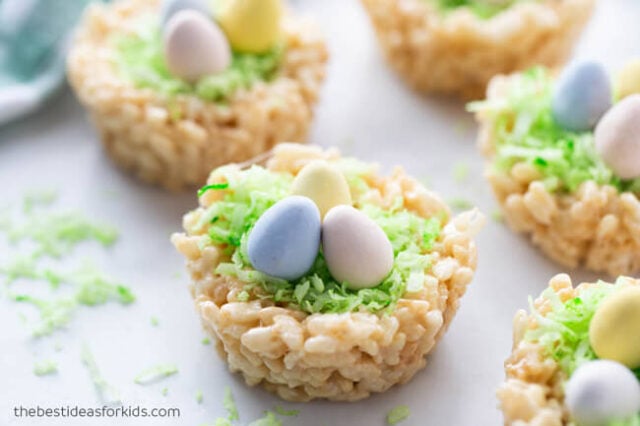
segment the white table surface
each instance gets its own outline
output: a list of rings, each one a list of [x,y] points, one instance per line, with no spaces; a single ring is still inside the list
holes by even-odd
[[[168,242],[169,233],[180,229],[181,215],[196,205],[195,193],[173,195],[145,185],[120,172],[105,156],[85,115],[68,89],[34,115],[0,129],[0,205],[19,200],[27,190],[42,187],[60,190],[59,209],[76,208],[118,227],[122,235],[118,245],[105,253],[92,245],[82,246],[75,257],[91,256],[113,275],[131,286],[138,297],[136,303],[127,307],[114,304],[80,310],[67,330],[39,340],[31,338],[18,313],[28,311],[15,303],[0,299],[0,425],[95,425],[198,425],[223,415],[222,400],[224,386],[232,387],[244,425],[277,404],[301,410],[298,417],[285,420],[285,425],[383,425],[386,412],[398,404],[409,404],[412,415],[402,425],[493,426],[502,423],[494,392],[503,377],[502,365],[511,348],[511,321],[516,309],[526,306],[528,295],[540,293],[550,277],[563,269],[544,258],[525,238],[512,234],[505,226],[490,220],[479,238],[479,270],[447,335],[429,359],[427,367],[408,384],[357,403],[328,403],[287,404],[259,388],[247,388],[239,377],[230,374],[211,346],[201,345],[203,333],[189,297],[182,259]],[[297,0],[296,7],[316,19],[327,34],[332,58],[310,141],[325,146],[337,145],[347,154],[382,163],[385,168],[401,163],[413,175],[430,179],[431,185],[447,198],[460,196],[473,201],[488,214],[496,207],[487,185],[481,178],[482,162],[474,144],[475,130],[472,117],[464,112],[462,103],[451,99],[421,97],[408,90],[385,65],[363,10],[356,0]],[[14,405],[52,407],[65,404],[93,407],[99,403],[88,373],[79,360],[82,343],[90,347],[105,378],[121,392],[125,404],[181,408],[181,419],[43,420],[13,418]],[[603,60],[613,71],[632,55],[640,55],[640,2],[633,0],[602,0],[575,55]],[[132,383],[133,377],[142,370],[157,363],[177,363],[181,372],[161,382],[143,387]],[[35,360],[55,359],[61,368],[57,375],[36,378],[32,372]],[[471,175],[464,184],[453,182],[452,166],[461,160],[471,165]],[[0,264],[11,251],[0,238]],[[204,394],[203,404],[197,404],[194,396],[199,388]],[[574,273],[575,280],[595,277],[580,271]],[[152,315],[159,319],[159,327],[149,325]],[[168,396],[160,393],[167,386]]]

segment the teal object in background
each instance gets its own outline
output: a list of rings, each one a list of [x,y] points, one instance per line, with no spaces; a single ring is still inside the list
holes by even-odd
[[[0,0],[0,126],[34,110],[60,87],[64,81],[65,73],[65,56],[66,44],[72,31],[84,8],[92,0]]]

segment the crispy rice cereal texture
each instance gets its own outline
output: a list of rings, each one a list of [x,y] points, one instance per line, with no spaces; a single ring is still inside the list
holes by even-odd
[[[514,319],[514,341],[512,353],[505,363],[506,380],[500,387],[497,393],[504,416],[504,424],[510,426],[558,426],[571,425],[564,402],[563,383],[568,379],[554,360],[545,356],[541,346],[534,342],[527,342],[524,338],[526,331],[538,327],[535,318],[523,310],[519,310]],[[559,274],[552,278],[549,285],[563,302],[579,296],[580,292],[594,284],[584,283],[573,289],[570,277],[565,274]],[[533,305],[545,316],[550,310],[548,299],[540,296]],[[640,280],[624,277],[627,285],[640,285]]]
[[[361,0],[371,19],[378,38],[388,62],[412,87],[421,92],[433,92],[454,93],[468,99],[481,98],[490,79],[494,75],[526,69],[537,64],[553,67],[563,64],[591,14],[595,0],[543,0],[536,2],[518,4],[489,20],[478,18],[467,10],[455,10],[444,17],[429,0]]]
[[[551,193],[545,188],[535,167],[525,163],[516,163],[507,174],[494,170],[489,163],[485,174],[504,213],[506,221],[513,230],[530,235],[533,243],[541,248],[544,253],[562,265],[573,268],[583,263],[590,270],[608,273],[612,276],[632,274],[640,269],[640,202],[635,194],[629,192],[621,193],[613,186],[599,185],[592,181],[584,182],[575,193]],[[479,141],[481,149],[490,162],[493,155],[495,137],[492,133],[493,126],[489,119],[480,113],[477,118],[480,124]],[[510,77],[496,76],[489,85],[488,94],[489,99],[501,97],[510,83]]]
[[[174,235],[173,242],[185,257],[193,282],[191,291],[205,328],[216,341],[220,354],[228,363],[231,371],[242,373],[248,385],[260,384],[289,401],[305,401],[317,398],[352,401],[367,397],[372,392],[381,392],[398,383],[405,383],[426,364],[425,355],[431,351],[450,323],[473,276],[476,264],[476,247],[473,238],[483,223],[484,217],[476,210],[451,218],[434,247],[435,259],[423,291],[400,300],[394,312],[389,315],[377,315],[367,312],[332,314],[310,314],[277,306],[270,300],[237,301],[237,295],[243,288],[243,282],[214,274],[215,266],[225,259],[220,249],[210,245],[203,249],[199,242],[206,238],[206,230]],[[369,200],[389,207],[398,196],[404,196],[405,207],[423,216],[430,216],[439,212],[448,215],[448,208],[438,197],[407,176],[400,168],[389,177],[378,177],[372,173],[368,180],[376,187],[369,192]],[[266,166],[272,170],[285,171],[295,174],[309,161],[320,158],[332,161],[340,157],[336,150],[323,151],[315,147],[281,144]],[[205,208],[221,196],[220,192],[209,191],[200,198],[201,208],[185,216],[185,229],[191,229]],[[209,180],[213,183],[217,179],[213,173]]]
[[[312,117],[312,107],[316,101],[325,73],[325,66],[328,56],[324,42],[306,23],[287,18],[284,25],[287,48],[279,75],[272,82],[256,84],[248,90],[239,90],[224,107],[185,94],[169,100],[148,89],[139,89],[119,76],[113,62],[115,53],[109,38],[115,34],[125,34],[134,30],[137,18],[157,11],[159,0],[126,0],[110,6],[96,5],[89,8],[79,29],[68,58],[68,77],[80,100],[90,113],[108,153],[120,166],[132,171],[141,179],[173,190],[203,184],[211,168],[230,162],[245,160],[269,149],[275,144],[284,141],[301,142],[305,140]]]

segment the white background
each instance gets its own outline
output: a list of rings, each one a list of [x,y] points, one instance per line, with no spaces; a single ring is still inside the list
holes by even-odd
[[[239,377],[229,374],[211,346],[201,345],[203,335],[189,296],[183,262],[168,241],[169,234],[180,229],[181,215],[196,205],[195,193],[171,194],[143,185],[118,170],[105,156],[86,117],[68,89],[33,116],[0,129],[0,206],[20,200],[25,191],[40,187],[60,190],[59,209],[77,208],[98,219],[114,224],[123,232],[118,245],[104,255],[92,245],[80,247],[79,257],[91,256],[109,272],[132,287],[139,300],[128,308],[115,304],[80,310],[67,330],[41,340],[33,340],[18,315],[26,309],[1,299],[0,307],[0,425],[99,424],[198,425],[223,415],[222,395],[225,385],[233,388],[244,425],[282,401],[258,388],[247,388]],[[475,129],[472,117],[464,112],[462,102],[443,98],[424,98],[409,91],[384,64],[366,15],[356,0],[299,0],[294,3],[298,10],[314,17],[327,35],[332,57],[310,141],[325,146],[337,145],[344,153],[380,163],[386,168],[399,163],[416,176],[425,179],[446,198],[462,196],[472,201],[488,214],[496,207],[486,184],[481,177],[482,163],[475,145]],[[425,367],[409,384],[356,403],[332,403],[282,404],[302,411],[298,417],[285,420],[285,425],[383,425],[386,412],[398,404],[409,404],[412,415],[403,425],[495,426],[503,421],[496,407],[495,389],[503,377],[502,364],[511,347],[511,320],[516,310],[527,305],[527,295],[540,293],[551,276],[563,270],[540,255],[525,239],[508,231],[503,225],[490,221],[479,238],[479,268],[450,330]],[[122,392],[125,404],[181,408],[181,420],[114,420],[103,422],[14,419],[11,412],[14,405],[53,407],[61,403],[90,407],[97,404],[95,389],[79,359],[82,342],[90,347],[105,378]],[[612,71],[620,67],[629,56],[640,54],[640,2],[633,0],[602,0],[575,55],[603,60]],[[151,365],[170,362],[179,365],[180,373],[161,382],[144,387],[133,384],[133,376]],[[57,375],[38,378],[32,374],[34,360],[55,359],[61,368]],[[453,182],[453,165],[461,161],[471,165],[471,175],[464,184]],[[201,388],[205,402],[197,405],[194,394]],[[575,279],[595,278],[583,272],[574,272]],[[0,248],[0,264],[6,259],[8,248]],[[152,315],[159,319],[159,327],[149,325]],[[169,388],[167,397],[160,395],[163,387]]]

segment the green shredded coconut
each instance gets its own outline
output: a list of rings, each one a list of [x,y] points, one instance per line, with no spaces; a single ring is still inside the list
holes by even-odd
[[[479,112],[493,123],[494,146],[496,154],[493,166],[496,171],[507,174],[516,163],[526,163],[532,165],[539,171],[547,190],[561,192],[575,192],[583,182],[592,181],[602,185],[611,185],[622,191],[640,192],[640,179],[624,181],[614,175],[595,151],[593,132],[574,133],[561,128],[554,120],[551,109],[553,85],[553,79],[549,72],[541,68],[534,68],[518,76],[516,81],[509,86],[508,92],[504,98],[469,103],[468,110],[475,112]]]
[[[376,287],[357,290],[350,290],[345,283],[339,283],[332,277],[320,252],[312,268],[305,276],[291,282],[267,276],[252,268],[247,256],[247,243],[249,231],[260,216],[271,206],[288,195],[293,177],[288,174],[272,172],[256,165],[237,174],[226,167],[219,168],[215,173],[225,178],[228,188],[211,188],[207,190],[225,190],[223,199],[211,205],[201,217],[197,227],[209,224],[208,233],[211,243],[222,246],[232,261],[219,264],[215,272],[225,276],[236,277],[246,284],[244,291],[239,294],[239,300],[247,300],[250,296],[271,299],[280,304],[297,308],[310,313],[348,312],[363,308],[372,312],[392,309],[405,292],[416,292],[422,289],[431,260],[429,252],[441,231],[441,219],[436,217],[425,219],[403,208],[401,198],[390,210],[384,210],[376,205],[357,199],[357,194],[368,190],[368,185],[361,175],[369,171],[364,164],[350,159],[338,163],[350,184],[357,189],[355,201],[357,207],[379,225],[390,239],[394,252],[394,265],[389,275]]]
[[[166,387],[161,390],[162,397],[163,396],[167,396],[169,391],[167,387]]]
[[[153,383],[178,373],[178,367],[174,364],[160,364],[144,370],[140,373],[134,378],[134,383],[142,385]]]
[[[410,414],[410,408],[406,405],[399,405],[390,410],[387,415],[387,425],[395,425],[403,421],[408,418]]]
[[[81,351],[81,359],[88,371],[97,393],[100,401],[106,404],[120,404],[121,402],[119,392],[104,379],[99,369],[92,353],[87,345],[83,344]]]
[[[44,360],[34,364],[34,368],[33,371],[36,376],[41,376],[54,374],[58,372],[58,366],[56,362],[52,360]]]
[[[282,426],[282,421],[276,417],[276,414],[270,411],[265,411],[265,415],[261,418],[253,421],[247,426]]]
[[[451,198],[447,201],[450,206],[455,210],[459,211],[466,210],[473,208],[473,203],[470,201],[464,198],[458,197],[455,197]]]
[[[152,326],[157,327],[159,325],[159,321],[157,317],[154,316],[150,318],[150,322]]]
[[[494,209],[491,213],[491,218],[496,222],[500,223],[504,222],[504,215],[500,209]]]
[[[466,162],[459,162],[454,165],[452,174],[455,182],[459,184],[464,183],[468,179],[470,171],[470,165]]]
[[[204,345],[209,345],[211,342],[210,338],[206,337],[202,339],[201,343]]]
[[[32,191],[25,196],[22,203],[23,207],[12,221],[10,214],[0,229],[7,234],[11,243],[15,245],[20,244],[16,249],[19,253],[4,261],[0,271],[8,285],[18,280],[35,281],[45,281],[49,283],[51,291],[45,295],[16,294],[8,291],[8,296],[15,301],[31,304],[37,309],[38,318],[32,327],[32,334],[37,337],[48,335],[67,325],[80,305],[97,306],[113,300],[125,305],[133,302],[135,298],[130,289],[112,279],[88,263],[72,272],[61,272],[57,269],[75,247],[84,242],[96,242],[107,248],[116,242],[119,233],[112,227],[94,223],[78,213],[59,213],[46,210],[57,199],[54,191]],[[62,283],[71,287],[71,294],[59,295],[56,291],[60,288]],[[41,267],[44,258],[48,258],[46,266]]]
[[[116,61],[118,68],[122,75],[138,87],[151,89],[165,96],[170,97],[181,94],[190,95],[195,95],[205,100],[217,102],[225,101],[238,90],[251,87],[257,81],[269,81],[276,75],[284,53],[284,46],[280,45],[266,53],[260,54],[243,53],[233,52],[231,64],[227,69],[218,74],[204,77],[194,84],[190,84],[172,75],[166,65],[164,58],[163,43],[161,33],[156,24],[151,22],[141,22],[136,33],[119,36],[114,41],[116,48]],[[173,118],[181,113],[174,109],[172,114]]]
[[[196,392],[195,398],[197,403],[200,404],[202,404],[203,400],[203,394],[202,390],[198,389]]]
[[[130,289],[120,284],[114,283],[101,272],[89,266],[85,266],[75,273],[67,276],[60,274],[55,274],[61,281],[72,285],[76,288],[73,296],[62,296],[56,297],[52,295],[45,298],[37,297],[27,294],[12,294],[13,301],[27,303],[37,308],[39,316],[38,320],[32,327],[32,334],[36,337],[46,336],[67,326],[80,305],[91,306],[101,305],[111,301],[116,301],[124,305],[132,303],[135,299]],[[33,279],[42,279],[43,275],[34,270]]]
[[[281,406],[278,405],[274,407],[274,410],[278,415],[290,417],[299,415],[299,410],[294,410],[296,409],[291,410],[287,410],[285,409]]]
[[[223,402],[223,406],[227,412],[229,421],[239,420],[239,415],[236,403],[231,390],[229,387],[225,387],[224,394]]]
[[[591,321],[602,301],[607,297],[623,288],[624,279],[618,279],[614,285],[600,281],[593,286],[582,290],[578,297],[562,302],[557,294],[550,288],[545,290],[541,296],[549,301],[551,310],[544,316],[535,309],[532,298],[529,303],[531,312],[539,327],[528,331],[525,335],[526,340],[540,344],[548,356],[555,360],[566,375],[570,377],[577,368],[587,362],[598,359],[590,344],[589,333],[589,328]],[[607,426],[640,426],[640,413],[633,418],[612,423]],[[640,381],[640,368],[633,371]]]
[[[485,19],[491,18],[518,3],[533,0],[504,0],[498,1],[476,0],[428,0],[434,3],[443,13],[446,13],[459,8],[466,8],[480,18]]]

